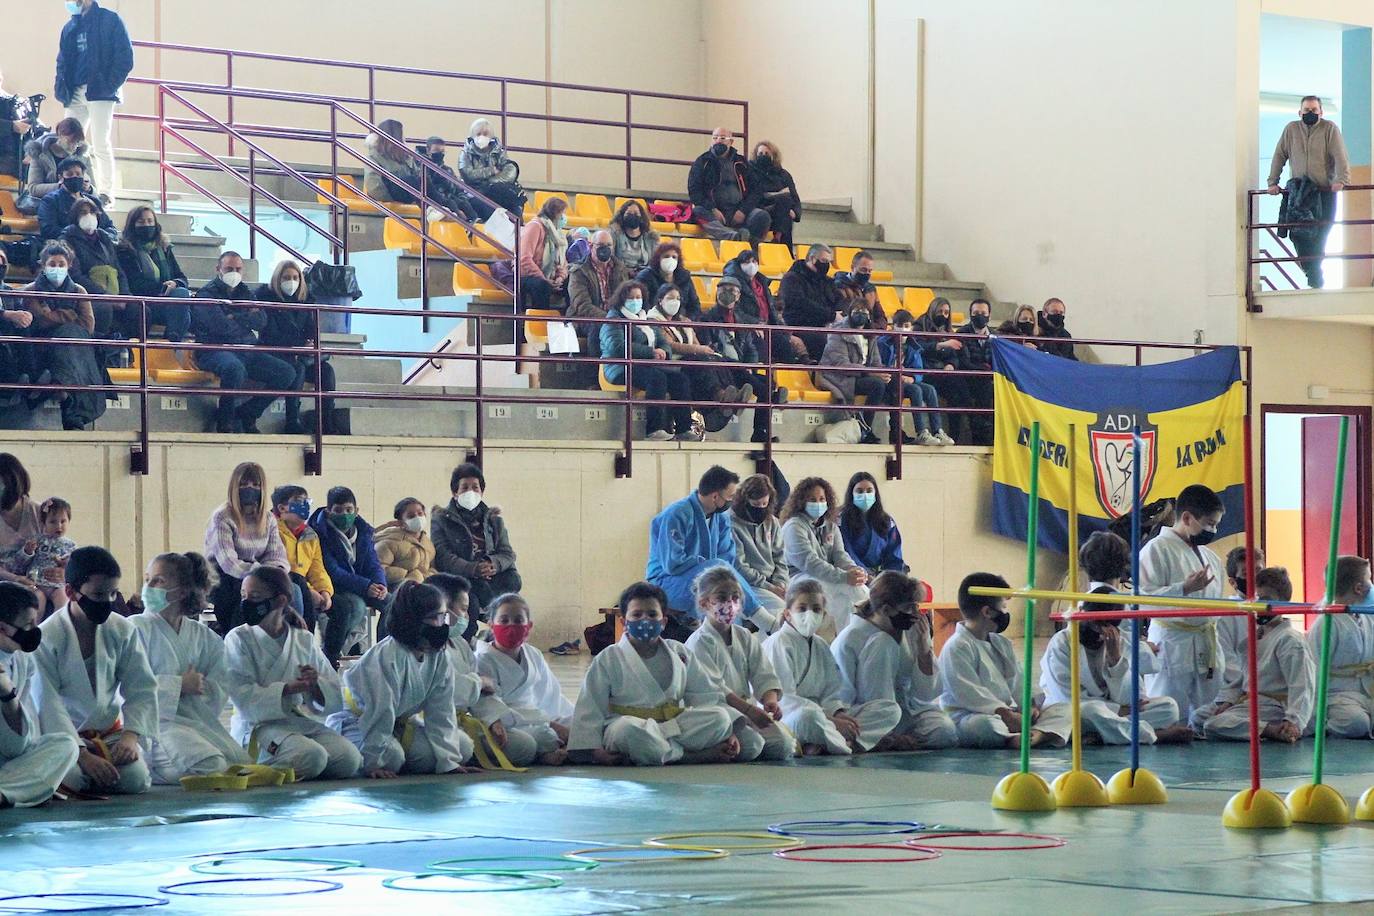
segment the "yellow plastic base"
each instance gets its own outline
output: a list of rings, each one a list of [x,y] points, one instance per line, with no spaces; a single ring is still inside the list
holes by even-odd
[[[1360,798],[1357,804],[1354,817],[1359,820],[1374,820],[1374,787],[1364,793]]]
[[[1273,829],[1286,828],[1292,826],[1292,815],[1284,801],[1274,792],[1264,789],[1255,790],[1247,789],[1231,797],[1223,813],[1223,825],[1230,828],[1247,829]]]
[[[1138,768],[1133,773],[1130,767],[1119,771],[1110,778],[1106,788],[1109,801],[1112,805],[1136,805],[1165,804],[1168,800],[1168,793],[1159,777],[1152,772],[1143,768]]]
[[[1329,785],[1321,784],[1312,784],[1298,787],[1288,795],[1286,801],[1294,823],[1338,825],[1348,824],[1351,818],[1348,804],[1342,795]]]
[[[1093,773],[1083,770],[1071,770],[1057,776],[1051,784],[1055,800],[1059,807],[1102,807],[1110,804],[1106,789],[1102,781]]]
[[[1029,812],[1052,811],[1056,809],[1055,797],[1048,783],[1038,774],[1017,772],[1008,775],[1001,780],[994,791],[992,798],[992,808],[1000,810]]]

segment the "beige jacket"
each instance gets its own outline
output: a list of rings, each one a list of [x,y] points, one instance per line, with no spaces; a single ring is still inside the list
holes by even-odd
[[[1325,191],[1334,183],[1347,184],[1351,181],[1348,156],[1340,129],[1333,122],[1323,119],[1310,128],[1299,120],[1288,123],[1282,133],[1274,151],[1268,181],[1269,186],[1277,186],[1285,163],[1289,165],[1291,178],[1308,178]]]
[[[435,550],[432,539],[423,531],[413,535],[398,523],[390,522],[377,528],[375,536],[375,544],[378,557],[386,575],[388,586],[394,588],[406,580],[421,582],[438,571],[434,568]]]

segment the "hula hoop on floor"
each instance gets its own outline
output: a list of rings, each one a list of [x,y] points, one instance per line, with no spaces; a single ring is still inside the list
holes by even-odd
[[[514,874],[593,870],[602,863],[586,858],[568,854],[563,856],[520,855],[508,856],[490,856],[466,858],[453,858],[435,861],[425,867],[429,872],[446,874],[491,873],[495,871]],[[532,863],[531,867],[521,868],[500,863]]]
[[[644,845],[659,848],[710,849],[722,849],[727,851],[760,850],[770,850],[792,848],[803,845],[804,841],[799,838],[768,833],[721,831],[701,831],[667,834],[649,838],[644,841]],[[748,841],[743,843],[717,843],[707,846],[686,842],[697,838],[724,839],[738,839]]]
[[[896,844],[833,844],[811,845],[773,851],[773,856],[790,861],[832,864],[882,864],[932,861],[942,857],[942,853],[934,848],[929,849],[898,843]],[[909,853],[914,852],[919,854],[898,857],[880,858],[837,857],[820,857],[808,854],[822,851],[835,850],[859,850],[898,850]]]
[[[730,853],[726,850],[717,848],[665,845],[658,846],[632,845],[615,846],[613,845],[575,850],[567,855],[585,858],[603,864],[618,864],[648,862],[702,861],[726,858]],[[639,855],[619,855],[622,853],[636,853]],[[676,854],[666,855],[668,851]]]
[[[76,913],[159,907],[170,903],[168,899],[144,895],[115,893],[73,892],[71,893],[44,893],[28,894],[0,897],[0,911],[15,911],[29,913]],[[6,905],[13,901],[25,900],[86,899],[92,898],[107,901],[122,901],[85,906],[56,908]]]
[[[364,863],[354,860],[275,856],[233,856],[217,858],[207,861],[194,863],[190,867],[190,871],[200,874],[226,876],[291,877],[298,874],[308,874],[318,872],[333,872],[351,868],[362,868]],[[270,875],[263,875],[261,868],[255,876],[249,872],[239,872],[220,870],[221,866],[229,865],[237,862],[261,863],[266,862],[298,864],[306,867],[290,871],[270,871]]]
[[[441,872],[394,876],[386,879],[382,883],[383,887],[399,891],[460,894],[469,893],[514,892],[549,889],[562,886],[563,879],[550,875],[509,871],[488,871],[463,873]],[[468,888],[404,887],[402,882],[442,879],[453,881],[474,881],[478,878],[509,879],[513,882],[522,881],[526,883],[503,886],[483,886]]]
[[[1067,840],[1056,836],[1028,833],[989,833],[968,831],[970,832],[957,832],[933,833],[904,840],[903,844],[914,849],[936,849],[940,850],[981,852],[990,851],[1027,851],[1062,847],[1067,845]],[[987,837],[995,839],[1025,839],[1036,841],[1028,844],[991,846],[975,845],[962,845],[928,842],[932,839]]]
[[[159,893],[166,893],[180,896],[220,898],[243,897],[251,898],[264,897],[295,896],[325,893],[342,889],[342,883],[315,878],[282,876],[278,877],[234,877],[182,882],[158,888]],[[249,885],[260,887],[265,883],[308,885],[297,889],[259,892],[228,890],[221,892],[210,890],[184,890],[188,888],[234,885]]]
[[[879,835],[896,835],[914,833],[929,829],[929,825],[911,821],[830,820],[798,820],[769,825],[768,833],[800,837],[808,836],[837,837]]]

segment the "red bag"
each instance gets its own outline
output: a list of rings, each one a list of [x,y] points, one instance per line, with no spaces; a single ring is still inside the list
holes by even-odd
[[[657,202],[649,206],[650,218],[656,221],[678,223],[689,223],[693,221],[693,209],[690,203],[680,202]]]

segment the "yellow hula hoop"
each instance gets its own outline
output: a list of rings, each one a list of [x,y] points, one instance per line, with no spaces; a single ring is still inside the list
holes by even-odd
[[[714,860],[728,857],[730,853],[726,849],[705,847],[662,844],[654,846],[641,844],[635,845],[605,846],[574,850],[564,855],[595,861],[605,864],[624,864],[628,863],[694,861]],[[658,850],[674,850],[691,854],[668,856],[657,854]],[[631,856],[607,855],[609,853],[632,852],[638,850],[646,854],[637,857]]]
[[[722,831],[701,831],[668,834],[649,838],[643,842],[645,846],[664,848],[709,849],[723,849],[729,851],[758,850],[772,850],[792,848],[805,844],[803,838],[769,833]],[[685,840],[693,840],[700,838],[712,838],[712,846],[701,846],[679,842]],[[714,842],[717,838],[740,839],[752,842],[729,844]]]

